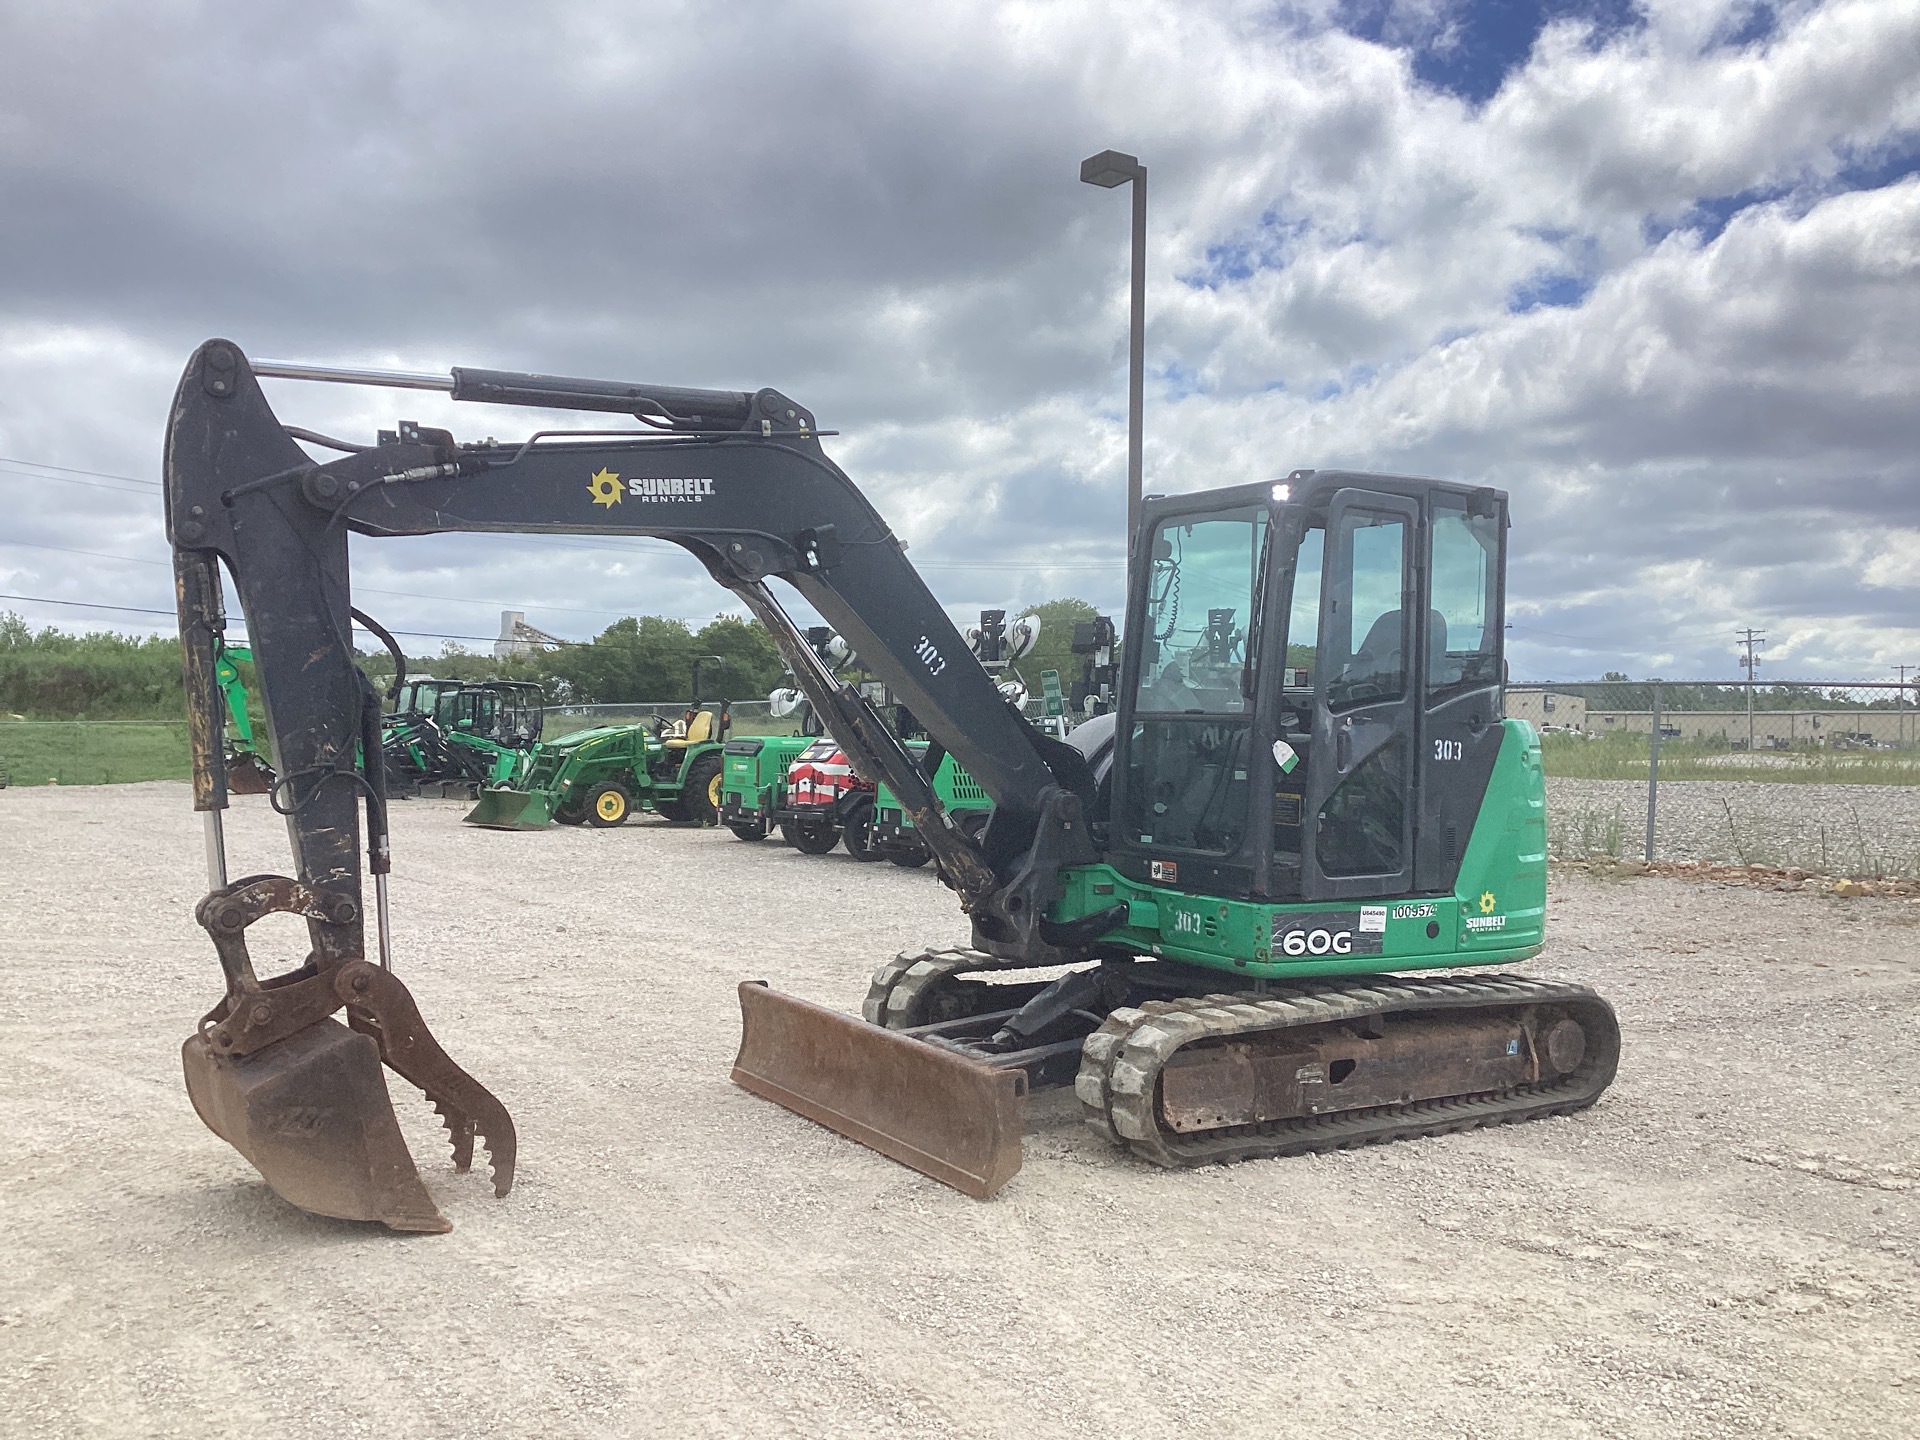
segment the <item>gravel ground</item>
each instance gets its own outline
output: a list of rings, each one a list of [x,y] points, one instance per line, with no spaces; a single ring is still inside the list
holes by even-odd
[[[1067,1093],[1038,1096],[1029,1109],[1026,1168],[995,1202],[970,1201],[729,1085],[742,975],[852,1009],[875,962],[903,946],[962,938],[958,912],[931,876],[641,822],[616,831],[476,832],[445,801],[396,807],[398,965],[444,1044],[513,1108],[521,1133],[520,1183],[504,1202],[478,1177],[454,1177],[425,1102],[408,1090],[396,1101],[427,1182],[457,1230],[412,1239],[292,1211],[196,1120],[180,1085],[177,1046],[218,992],[216,960],[189,915],[201,891],[198,831],[183,785],[0,791],[0,960],[8,979],[0,1073],[10,1139],[0,1192],[0,1432],[12,1438],[268,1433],[278,1437],[1032,1435],[1887,1436],[1920,1434],[1920,1037],[1920,905],[1640,879],[1555,878],[1551,950],[1532,970],[1595,982],[1619,1007],[1627,1046],[1618,1084],[1582,1116],[1338,1155],[1166,1174],[1122,1158],[1079,1124]],[[280,824],[253,798],[232,813],[233,874],[283,867]],[[256,954],[297,954],[298,929],[274,919]]]
[[[1824,873],[1920,876],[1920,787],[1739,781],[1662,781],[1658,791],[1656,858],[1790,865]],[[1555,852],[1573,859],[1594,848],[1637,856],[1643,853],[1647,788],[1644,782],[1552,777],[1547,780],[1550,833]]]

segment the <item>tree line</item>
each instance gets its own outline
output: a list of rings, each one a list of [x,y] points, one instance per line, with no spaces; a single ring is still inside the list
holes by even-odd
[[[472,680],[499,678],[541,683],[550,704],[616,704],[689,699],[695,657],[718,656],[722,663],[702,666],[703,699],[757,700],[786,683],[785,668],[767,632],[757,622],[722,616],[696,628],[681,620],[655,615],[620,618],[590,641],[501,659],[449,643],[438,656],[407,657],[408,674]],[[0,714],[35,719],[179,719],[184,709],[179,642],[175,637],[136,637],[104,632],[72,634],[51,627],[34,632],[17,614],[0,613]],[[1031,607],[1043,619],[1039,645],[1018,667],[1036,695],[1045,669],[1057,669],[1068,692],[1080,670],[1080,658],[1070,653],[1075,622],[1094,618],[1094,606],[1070,597]],[[370,678],[389,680],[394,664],[384,649],[357,657]]]

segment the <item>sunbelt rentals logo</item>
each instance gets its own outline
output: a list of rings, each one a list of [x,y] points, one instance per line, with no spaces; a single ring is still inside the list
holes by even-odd
[[[593,504],[610,509],[630,497],[641,503],[698,503],[713,494],[714,480],[710,477],[636,477],[623,481],[620,475],[603,467],[590,477],[587,488]]]
[[[1497,897],[1490,891],[1484,891],[1480,896],[1477,903],[1478,914],[1468,916],[1465,923],[1467,931],[1474,932],[1500,931],[1505,928],[1507,916],[1493,913],[1498,907]]]

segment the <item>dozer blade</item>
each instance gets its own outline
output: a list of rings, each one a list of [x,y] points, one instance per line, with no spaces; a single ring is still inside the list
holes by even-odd
[[[325,1018],[243,1058],[219,1056],[198,1033],[184,1042],[183,1063],[189,1096],[203,1121],[251,1162],[274,1191],[296,1207],[333,1218],[378,1221],[399,1231],[443,1233],[453,1228],[434,1203],[420,1179],[393,1112],[376,1040]]]
[[[464,823],[491,828],[514,830],[541,830],[548,827],[552,818],[551,798],[545,791],[522,791],[504,787],[490,787],[483,790],[476,805],[464,818]]]
[[[977,1198],[989,1197],[1018,1172],[1022,1159],[1022,1113],[1028,1078],[1022,1070],[998,1069],[965,1055],[772,990],[757,981],[739,985],[743,1025],[741,1046],[731,1075],[736,1084]]]

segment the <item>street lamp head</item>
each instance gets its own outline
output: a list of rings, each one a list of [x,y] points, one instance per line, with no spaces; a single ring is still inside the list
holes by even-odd
[[[1112,150],[1107,150],[1083,160],[1080,173],[1080,181],[1106,188],[1114,188],[1144,176],[1146,171],[1135,156]]]

